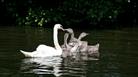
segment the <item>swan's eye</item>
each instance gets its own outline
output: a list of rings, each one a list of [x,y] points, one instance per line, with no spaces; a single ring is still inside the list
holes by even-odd
[[[60,27],[63,28],[62,24]]]

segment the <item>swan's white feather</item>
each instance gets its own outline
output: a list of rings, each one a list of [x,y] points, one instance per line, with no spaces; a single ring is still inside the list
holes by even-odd
[[[42,45],[40,45],[35,49],[37,50],[32,52],[28,52],[21,50],[19,51],[25,55],[25,57],[42,57],[55,56],[59,56],[63,53],[57,52],[59,51],[54,48],[46,45],[40,44]]]
[[[54,29],[53,27],[54,32],[54,36],[53,39],[54,37],[54,42],[55,48],[53,47],[42,44],[37,47],[35,51],[31,52],[27,52],[22,50],[19,51],[22,53],[27,57],[43,57],[54,56],[58,56],[62,54],[62,50],[59,45],[57,37],[58,31],[58,29],[62,29],[61,25],[59,24],[55,24]]]

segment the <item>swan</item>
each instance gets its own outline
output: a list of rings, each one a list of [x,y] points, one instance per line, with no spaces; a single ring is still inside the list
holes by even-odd
[[[28,52],[21,50],[19,51],[22,53],[27,57],[44,57],[53,56],[57,56],[61,55],[63,51],[62,50],[59,44],[57,34],[58,36],[58,29],[60,29],[64,31],[64,29],[63,29],[61,24],[55,24],[53,30],[53,36],[54,40],[53,38],[54,44],[55,47],[48,46],[43,44],[39,45],[36,49],[37,50],[32,52]]]
[[[87,52],[89,56],[98,57],[99,57],[100,53],[99,52],[99,45],[101,44],[97,43],[96,45],[88,45],[87,48]]]
[[[67,41],[69,36],[69,33],[65,33],[64,36],[64,43],[61,47],[63,50],[62,56],[63,58],[71,56],[73,56],[74,52],[77,52],[79,45],[80,44],[78,40],[76,44],[74,45],[76,46],[71,47],[73,46],[68,45]],[[80,37],[80,39],[81,39],[81,38]]]
[[[64,30],[67,31],[71,36],[70,40],[69,41],[69,45],[71,46],[75,46],[75,43],[77,43],[78,39],[74,37],[74,34],[73,29],[69,28]]]
[[[80,40],[86,36],[90,34],[87,34],[89,33],[83,32],[79,35],[78,40]]]
[[[63,59],[64,58],[70,56],[71,56],[70,51],[70,50],[72,47],[67,44],[67,40],[69,36],[69,33],[65,33],[64,36],[64,43],[61,47],[63,51],[62,54]]]
[[[86,37],[89,34],[85,32],[82,32],[79,36],[80,37],[76,38],[74,37],[74,32],[73,32],[73,29],[69,28],[64,30],[67,31],[68,33],[71,34],[71,37],[69,42],[69,46],[72,46],[72,50],[70,50],[74,52],[75,51],[75,49],[79,49],[79,51],[86,51],[88,43],[87,41],[81,41],[82,38]],[[78,44],[79,46],[77,47],[77,45],[76,44]],[[79,42],[79,45],[78,42]],[[76,45],[76,46],[75,45]],[[75,46],[75,47],[74,46]],[[74,48],[73,47],[74,47]]]
[[[88,42],[86,41],[81,41],[82,38],[88,35],[88,33],[82,32],[79,37],[78,39],[78,41],[79,39],[81,44],[79,48],[80,52],[87,52],[89,56],[90,55],[98,57],[99,55],[99,45],[101,44],[97,43],[96,45],[88,45]]]
[[[77,42],[74,47],[73,46],[70,50],[70,52],[74,53],[75,52],[79,52],[79,47],[81,43],[78,41]]]
[[[100,44],[98,43],[95,45],[88,45],[87,48],[89,52],[92,51],[98,51],[99,49]]]
[[[84,32],[81,33],[78,38],[76,38],[74,37],[74,33],[72,29],[70,28],[64,30],[71,34],[71,38],[69,42],[69,45],[73,47],[73,45],[74,47],[76,43],[79,42],[80,43],[79,46],[80,44],[79,49],[81,51],[86,51],[88,43],[87,41],[82,41],[80,40],[88,35],[88,33]]]
[[[71,48],[72,47],[68,45],[67,42],[69,35],[69,33],[65,33],[64,36],[64,43],[61,47],[63,51]]]
[[[74,46],[75,46],[75,43],[79,42],[77,41],[82,41],[80,40],[89,34],[84,32],[83,32],[78,36],[80,37],[76,38],[74,37],[74,33],[73,29],[69,28],[64,30],[67,31],[70,35],[71,33],[71,37],[69,41],[69,45]]]
[[[88,33],[84,32],[83,32],[79,35],[78,39],[80,43],[79,50],[82,52],[87,50],[88,43],[89,42],[85,41],[80,40],[88,35]]]
[[[66,49],[68,45],[67,46],[67,42],[69,35],[70,34],[66,33],[64,35],[64,41],[63,45],[61,45],[62,50]]]
[[[64,43],[61,47],[63,50],[62,56],[63,58],[68,57],[73,55],[75,51],[76,52],[77,51],[79,46],[79,42],[74,45],[76,46],[73,47],[69,45],[68,45],[67,41],[69,34],[70,33],[65,33],[64,36]],[[81,37],[80,38],[81,40]]]
[[[88,43],[89,42],[80,40],[88,35],[88,33],[83,32],[78,36],[80,37],[76,38],[74,37],[74,33],[72,29],[70,28],[64,30],[67,31],[70,35],[71,33],[71,39],[70,39],[68,47],[70,47],[69,51],[70,49],[70,54],[72,55],[76,54],[73,52],[81,52],[81,54],[85,54],[86,53],[90,56],[100,57],[99,56],[99,46],[100,44],[99,43],[95,45],[88,45]]]

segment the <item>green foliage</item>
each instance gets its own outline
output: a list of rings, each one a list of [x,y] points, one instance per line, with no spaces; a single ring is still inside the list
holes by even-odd
[[[35,0],[37,1],[34,4],[33,1],[34,0],[29,0],[33,3],[30,5],[24,5],[26,6],[28,10],[24,12],[26,12],[27,13],[23,16],[19,16],[21,15],[15,10],[17,9],[13,9],[13,16],[15,16],[17,20],[16,19],[16,23],[18,23],[18,25],[22,25],[37,26],[44,26],[48,23],[51,22],[56,23],[54,22],[62,23],[68,26],[75,25],[80,25],[81,23],[97,25],[99,23],[104,21],[105,23],[112,22],[116,21],[117,18],[119,14],[120,14],[124,11],[123,6],[124,5],[127,3],[127,0],[93,0],[65,0],[58,2],[56,6],[54,7],[48,7],[47,2],[45,7],[43,3],[39,3],[39,5],[38,7],[36,3],[40,1]],[[26,3],[28,2],[24,2],[24,4]],[[15,2],[14,5],[16,5]],[[43,4],[43,6],[40,5]]]
[[[19,25],[25,25],[34,26],[38,25],[39,26],[43,26],[43,24],[47,22],[43,16],[45,16],[44,10],[41,10],[39,9],[36,11],[31,8],[29,8],[28,13],[27,11],[26,17],[19,18],[21,17],[17,18],[18,20],[17,21]]]
[[[120,2],[118,2],[115,0],[116,1],[108,0],[100,0],[97,2],[96,3],[97,0],[94,0],[91,4],[93,5],[89,5],[90,9],[88,9],[87,14],[87,19],[91,20],[90,21],[90,23],[96,23],[96,24],[102,21],[106,21],[106,24],[108,21],[108,23],[112,21],[113,19],[115,21],[117,17],[119,14],[120,13],[122,12],[122,8]]]

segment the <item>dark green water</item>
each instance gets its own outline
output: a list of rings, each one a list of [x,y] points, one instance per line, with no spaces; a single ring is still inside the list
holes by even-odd
[[[89,35],[85,38],[82,40],[87,40],[91,45],[99,42],[100,44],[100,56],[99,60],[95,60],[91,59],[85,60],[81,59],[77,60],[64,59],[59,57],[39,58],[24,58],[24,57],[19,51],[20,49],[28,51],[33,51],[40,44],[44,44],[48,45],[53,46],[52,31],[52,29],[42,28],[21,27],[0,27],[0,77],[138,77],[138,29],[136,28],[117,30],[91,30],[93,31],[88,30]],[[59,31],[59,36],[60,44],[64,43],[63,42],[63,32]],[[75,33],[77,37],[83,30],[75,30]]]

